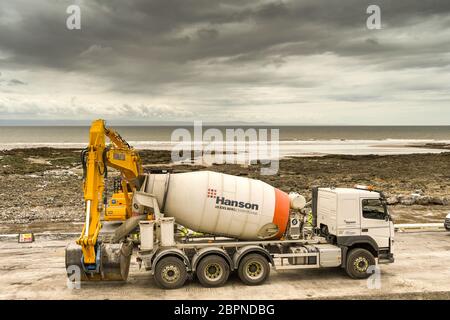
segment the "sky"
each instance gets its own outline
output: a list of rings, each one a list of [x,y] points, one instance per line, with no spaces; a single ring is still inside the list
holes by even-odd
[[[312,0],[230,0],[226,1],[204,0],[60,0],[0,0],[0,121],[4,123],[22,121],[88,121],[98,118],[124,122],[159,123],[170,121],[240,122],[300,125],[450,125],[450,0],[342,0],[338,1]],[[77,4],[81,10],[80,29],[69,30],[66,25],[68,17],[67,6]],[[368,29],[366,22],[370,15],[366,11],[369,5],[378,5],[381,11],[381,29]]]

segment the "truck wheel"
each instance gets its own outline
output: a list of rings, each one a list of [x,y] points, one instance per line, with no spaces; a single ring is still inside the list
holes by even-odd
[[[226,282],[228,278],[230,273],[230,269],[228,264],[226,260],[222,257],[218,255],[209,255],[201,260],[197,267],[196,274],[199,281],[203,286],[208,287],[217,287],[222,286]]]
[[[352,278],[357,279],[361,279],[368,278],[371,274],[367,272],[370,266],[375,266],[375,259],[371,252],[365,249],[359,248],[355,249],[351,250],[347,257],[346,267],[346,271],[348,275]]]
[[[239,265],[238,271],[238,275],[242,282],[248,285],[259,285],[265,282],[269,276],[270,270],[270,266],[266,258],[258,254],[249,254],[242,259]]]
[[[174,289],[182,287],[185,282],[187,278],[187,274],[186,267],[184,263],[181,259],[171,256],[162,258],[156,265],[154,276],[157,285],[164,289]]]

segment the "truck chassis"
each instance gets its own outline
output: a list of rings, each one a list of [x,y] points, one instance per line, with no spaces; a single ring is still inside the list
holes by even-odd
[[[343,267],[349,276],[356,279],[368,278],[375,271],[374,267],[379,263],[388,262],[378,258],[378,252],[364,243],[356,244],[350,247],[342,246],[330,243],[330,239],[310,233],[311,239],[294,239],[251,241],[244,241],[226,238],[208,237],[189,239],[183,238],[164,244],[165,239],[157,240],[146,249],[145,243],[141,243],[141,248],[138,253],[137,262],[151,273],[159,286],[166,289],[181,288],[187,279],[197,278],[204,287],[217,287],[225,284],[231,272],[237,272],[242,282],[248,285],[260,285],[266,281],[272,268],[276,270],[309,269],[329,267]],[[164,218],[170,223],[174,223],[174,218]],[[141,224],[141,235],[149,230],[144,229]],[[170,234],[169,238],[162,236],[170,241]]]

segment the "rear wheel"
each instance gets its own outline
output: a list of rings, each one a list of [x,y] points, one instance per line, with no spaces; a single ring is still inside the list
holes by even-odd
[[[161,288],[168,289],[174,289],[182,287],[185,282],[187,278],[187,272],[186,267],[184,263],[181,259],[174,257],[170,256],[161,259],[156,265],[154,277],[156,282]]]
[[[367,278],[372,274],[368,271],[370,266],[375,266],[376,262],[374,257],[370,251],[361,248],[357,248],[350,251],[347,257],[346,267],[346,271],[349,276],[355,279],[362,279]]]
[[[196,274],[199,281],[203,286],[208,287],[217,287],[222,286],[226,282],[228,278],[230,273],[230,269],[228,264],[226,260],[222,257],[218,255],[209,255],[201,260],[197,267]]]
[[[238,275],[242,282],[248,285],[259,285],[265,282],[269,276],[270,270],[270,266],[266,258],[259,254],[249,254],[242,259],[239,265],[238,271]]]

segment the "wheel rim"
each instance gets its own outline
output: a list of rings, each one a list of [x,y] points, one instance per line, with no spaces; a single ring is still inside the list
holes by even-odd
[[[369,262],[367,258],[363,257],[358,257],[354,262],[354,266],[355,270],[359,272],[364,273],[366,272],[369,266]]]
[[[217,263],[210,263],[206,265],[204,269],[204,274],[206,278],[210,281],[214,282],[215,281],[219,281],[223,275],[223,269],[221,265]]]
[[[251,261],[247,263],[245,267],[246,274],[249,278],[253,280],[257,280],[261,278],[264,274],[264,267],[260,262],[256,261]]]
[[[173,283],[177,281],[180,277],[181,272],[180,271],[178,267],[174,265],[166,265],[162,270],[162,277],[164,280],[165,281],[169,283]]]

